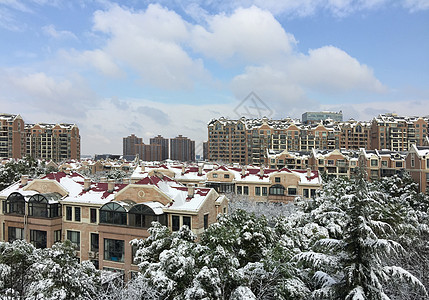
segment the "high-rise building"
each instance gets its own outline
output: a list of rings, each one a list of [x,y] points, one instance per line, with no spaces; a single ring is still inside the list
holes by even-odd
[[[51,124],[40,123],[36,124],[25,124],[26,138],[26,154],[36,159],[52,160],[58,162],[71,159],[80,159],[80,138],[78,126],[74,124]]]
[[[148,145],[143,143],[135,145],[136,149],[136,154],[138,154],[140,159],[146,161],[162,161],[162,149],[161,145],[155,144]]]
[[[25,142],[25,123],[20,115],[8,114],[0,114],[0,158],[20,158],[24,157],[26,153],[25,150],[26,143]]]
[[[126,156],[134,156],[137,154],[136,150],[136,146],[137,144],[141,144],[143,143],[143,139],[141,138],[139,138],[133,134],[129,135],[131,136],[125,137],[123,139],[123,155]]]
[[[169,158],[169,140],[165,138],[164,138],[160,135],[157,136],[150,139],[150,145],[160,145],[161,147],[161,160],[165,160]]]
[[[178,137],[170,139],[170,159],[184,162],[189,161],[194,161],[195,159],[195,141],[191,140],[188,138],[181,135],[178,136]]]
[[[342,111],[338,112],[334,112],[322,111],[320,112],[306,112],[302,114],[302,122],[305,124],[313,123],[317,123],[321,121],[330,119],[337,122],[342,122],[343,118]]]

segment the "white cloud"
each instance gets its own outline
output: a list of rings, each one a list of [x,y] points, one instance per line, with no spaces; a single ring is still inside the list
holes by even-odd
[[[52,24],[42,27],[43,32],[47,35],[56,39],[73,39],[77,40],[77,38],[75,34],[70,31],[62,30],[57,30],[53,24]]]
[[[287,55],[291,53],[296,42],[293,35],[286,33],[279,22],[275,19],[271,13],[254,6],[247,9],[239,8],[230,15],[220,14],[208,17],[207,24],[208,30],[201,26],[194,27],[192,44],[195,49],[208,57],[211,57],[221,61],[228,59],[243,60],[257,63],[281,56]]]
[[[93,105],[96,105],[97,99],[93,91],[89,89],[83,78],[77,75],[72,74],[67,78],[55,78],[43,72],[35,72],[31,73],[14,70],[0,69],[0,93],[3,97],[1,106],[5,105],[7,107],[19,106],[21,112],[25,112],[31,114],[50,114],[54,120],[65,118],[69,120],[83,119],[87,109]]]
[[[403,2],[404,7],[408,8],[411,12],[421,11],[424,10],[428,10],[429,8],[429,0],[404,0]]]
[[[346,53],[342,50],[332,46],[327,46],[309,51],[309,55],[300,55],[290,67],[289,74],[296,82],[309,88],[327,92],[341,92],[353,90],[368,91],[379,93],[386,91],[386,87],[383,86],[380,81],[376,79],[371,69]]]
[[[198,80],[207,76],[201,60],[192,58],[184,49],[189,37],[188,24],[177,14],[158,5],[149,5],[145,11],[131,11],[115,5],[106,11],[97,11],[94,16],[94,30],[109,35],[105,47],[98,50],[97,56],[110,57],[110,60],[124,65],[124,67],[136,71],[140,76],[142,83],[156,86],[164,89],[192,88],[194,80]],[[105,67],[100,69],[105,72]]]

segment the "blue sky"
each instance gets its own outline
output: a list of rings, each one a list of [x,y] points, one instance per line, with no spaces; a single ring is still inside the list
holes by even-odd
[[[150,137],[159,134],[170,138],[182,134],[196,140],[197,145],[207,137],[206,123],[211,119],[222,116],[234,118],[248,113],[242,101],[253,91],[269,109],[266,113],[272,118],[299,117],[304,111],[324,110],[343,111],[345,117],[369,121],[379,113],[392,112],[407,115],[429,115],[429,0],[389,0],[215,1],[96,1],[0,0],[0,103],[2,112],[21,114],[26,122],[76,122],[81,130],[83,154],[122,153],[122,137],[135,133],[147,142]]]

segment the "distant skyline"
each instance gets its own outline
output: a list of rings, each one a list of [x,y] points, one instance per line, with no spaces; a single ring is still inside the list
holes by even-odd
[[[272,118],[300,118],[305,111],[343,111],[344,119],[369,120],[381,113],[394,112],[400,115],[429,115],[429,0],[382,0],[222,1],[118,1],[96,0],[62,1],[32,0],[0,0],[0,113],[20,114],[26,122],[75,122],[81,130],[82,154],[122,153],[122,138],[134,133],[149,144],[149,138],[159,134],[168,138],[181,134],[195,140],[197,150],[202,141],[207,139],[207,123],[213,118],[226,117],[237,118],[257,103],[262,105],[257,114],[265,114]],[[253,91],[255,97],[244,101]]]

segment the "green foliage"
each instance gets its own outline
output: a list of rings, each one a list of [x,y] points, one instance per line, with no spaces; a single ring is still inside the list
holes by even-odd
[[[14,160],[7,163],[4,166],[0,167],[0,190],[4,189],[13,183],[19,180],[22,175],[28,175],[31,177],[36,177],[42,174],[46,174],[46,169],[44,165],[38,163],[33,157],[27,156],[26,158],[18,160]]]

